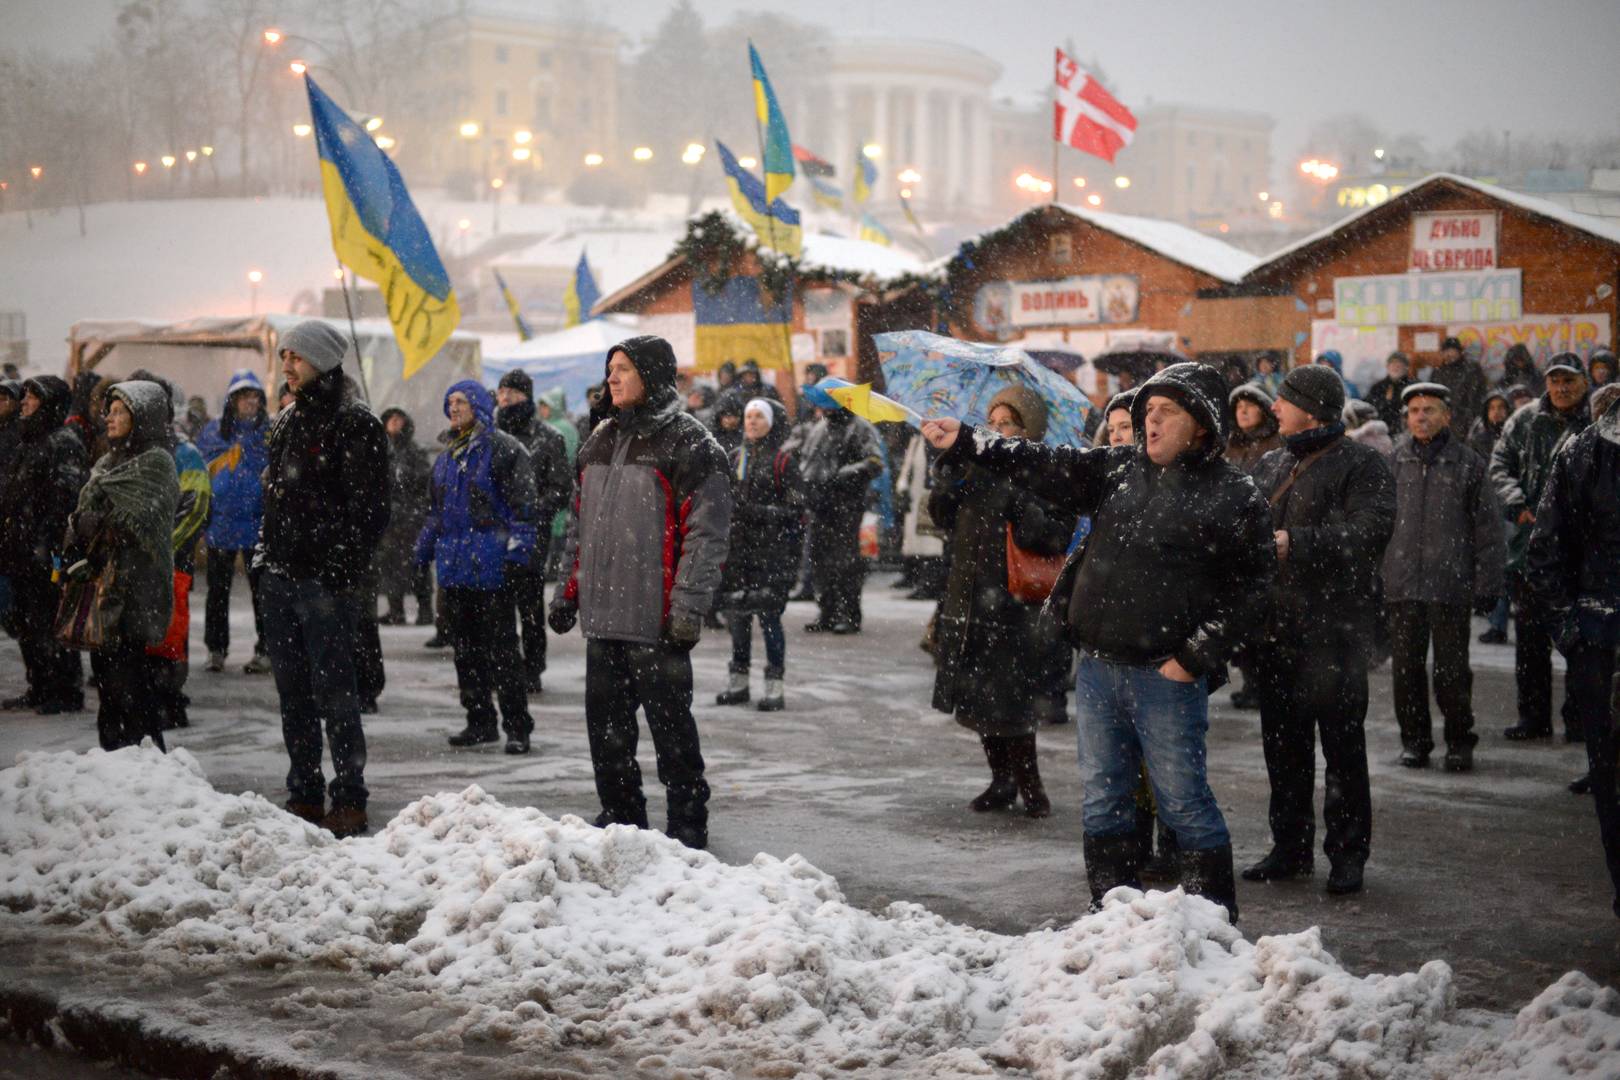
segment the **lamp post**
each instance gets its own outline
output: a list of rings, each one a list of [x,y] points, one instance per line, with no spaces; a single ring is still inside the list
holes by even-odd
[[[250,284],[250,315],[257,316],[257,306],[258,288],[264,276],[261,270],[252,269],[247,272],[247,278]]]

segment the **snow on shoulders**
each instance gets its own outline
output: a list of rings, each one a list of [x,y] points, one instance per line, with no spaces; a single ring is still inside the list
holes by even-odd
[[[1010,937],[953,924],[917,905],[898,903],[877,914],[849,906],[836,881],[796,855],[731,866],[654,833],[504,806],[476,787],[419,798],[373,836],[338,841],[257,796],[216,793],[184,749],[165,756],[150,748],[26,755],[0,774],[0,904],[9,918],[78,926],[172,963],[224,953],[263,963],[321,963],[351,968],[481,1007],[491,1026],[558,1045],[579,1041],[662,1057],[673,1068],[767,1071],[771,1074],[966,1076],[1013,1069],[1041,1077],[1233,1075],[1548,1076],[1589,1073],[1620,1051],[1620,995],[1571,972],[1520,1013],[1516,1024],[1471,1022],[1455,1013],[1450,968],[1436,961],[1413,973],[1355,978],[1327,953],[1316,930],[1246,941],[1215,904],[1181,894],[1115,889],[1101,910],[1066,927]]]

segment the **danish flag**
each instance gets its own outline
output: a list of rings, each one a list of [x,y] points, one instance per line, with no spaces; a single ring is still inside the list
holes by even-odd
[[[1111,162],[1120,149],[1130,144],[1138,123],[1134,115],[1059,47],[1056,54],[1054,108],[1054,138],[1060,143],[1094,155]]]

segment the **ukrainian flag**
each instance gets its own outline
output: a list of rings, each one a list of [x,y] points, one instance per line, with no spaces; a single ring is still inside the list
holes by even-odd
[[[717,293],[706,283],[695,278],[691,284],[694,318],[695,367],[701,371],[712,371],[728,360],[739,364],[752,358],[762,367],[792,371],[790,344],[791,296],[784,296],[768,306],[759,281],[756,277],[736,276],[728,279]]]
[[[855,205],[860,206],[870,199],[877,177],[877,171],[874,163],[866,155],[863,151],[857,150],[854,178],[853,196]]]
[[[513,318],[522,341],[530,341],[533,336],[532,330],[528,325],[522,315],[520,303],[512,292],[499,271],[492,268],[492,273],[505,303]]]
[[[873,391],[870,383],[852,384],[847,381],[830,375],[817,383],[816,387],[848,411],[873,423],[886,422],[908,423],[920,428],[922,419],[917,413],[896,401]]]
[[[807,177],[811,183],[815,200],[818,204],[827,208],[839,211],[843,211],[843,193],[840,188],[817,176],[807,173]]]
[[[766,202],[773,202],[792,185],[795,177],[794,154],[785,119],[756,49],[750,41],[749,52],[754,92],[756,119],[762,133]]]
[[[366,132],[347,115],[305,74],[306,83],[334,249],[340,262],[358,275],[379,284],[404,362],[403,375],[408,380],[437,353],[459,323],[459,307],[449,279],[422,218],[414,206],[398,169]]]
[[[578,263],[564,295],[565,327],[573,327],[592,319],[590,312],[601,297],[589,265],[586,253],[582,250]]]
[[[767,204],[764,187],[759,179],[741,167],[730,150],[717,140],[716,145],[727,180],[727,185],[735,209],[749,224],[763,242],[786,255],[798,257],[802,249],[802,232],[799,213],[779,198]]]
[[[888,230],[868,213],[864,212],[860,215],[857,235],[859,239],[886,246],[892,245],[892,237]]]

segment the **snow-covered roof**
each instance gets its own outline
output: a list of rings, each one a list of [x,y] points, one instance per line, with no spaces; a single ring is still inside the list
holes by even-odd
[[[586,254],[599,289],[605,294],[614,292],[638,277],[649,267],[662,263],[681,236],[680,230],[656,227],[595,229],[581,227],[567,229],[530,245],[498,256],[490,262],[497,269],[535,267],[572,271],[582,251]]]
[[[1380,205],[1361,208],[1332,224],[1280,249],[1259,262],[1248,273],[1252,275],[1332,237],[1366,217],[1384,210],[1439,182],[1448,182],[1509,204],[1531,213],[1546,217],[1620,246],[1620,221],[1585,215],[1559,203],[1455,174],[1442,172],[1430,174]]]
[[[923,272],[924,263],[908,250],[890,246],[885,246],[864,240],[818,233],[807,233],[804,237],[800,265],[808,269],[821,269],[857,274],[881,281]]]
[[[521,361],[573,357],[585,355],[604,355],[609,348],[635,333],[638,323],[635,318],[623,316],[604,316],[575,326],[536,336],[525,342],[519,342],[503,348],[492,349],[486,337],[485,360],[508,361]]]
[[[1183,225],[1165,220],[1099,211],[1068,204],[1057,204],[1063,211],[1184,265],[1228,282],[1237,282],[1259,262],[1255,256],[1220,240]]]

